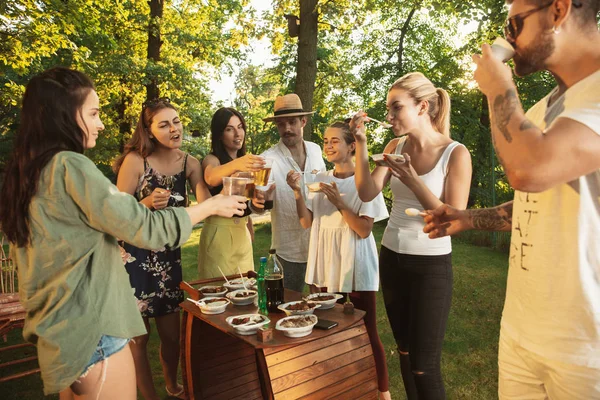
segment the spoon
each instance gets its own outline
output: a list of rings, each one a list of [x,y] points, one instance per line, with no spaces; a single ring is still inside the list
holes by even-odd
[[[184,199],[184,197],[180,195],[172,194],[169,196],[173,198],[177,201],[183,201]]]
[[[392,126],[391,124],[380,121],[369,116],[366,117],[369,119],[369,120],[374,122],[385,128],[391,128]]]
[[[405,213],[409,216],[425,216],[428,214],[415,208],[407,208],[406,210],[405,208]]]

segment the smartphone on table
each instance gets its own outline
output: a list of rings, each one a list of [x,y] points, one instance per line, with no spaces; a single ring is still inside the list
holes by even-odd
[[[324,319],[318,319],[318,321],[315,326],[315,328],[327,330],[332,328],[338,325],[338,323],[337,322]]]

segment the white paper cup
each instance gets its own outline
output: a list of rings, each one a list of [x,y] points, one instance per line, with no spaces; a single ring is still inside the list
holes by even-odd
[[[491,46],[492,52],[494,56],[503,62],[510,60],[514,55],[515,51],[512,45],[507,41],[503,38],[497,37],[494,41]]]

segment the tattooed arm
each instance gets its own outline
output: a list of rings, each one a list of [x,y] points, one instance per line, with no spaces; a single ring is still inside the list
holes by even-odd
[[[512,187],[519,190],[529,192],[540,192],[590,173],[600,168],[600,132],[595,131],[590,127],[567,117],[559,117],[552,121],[548,121],[548,128],[543,131],[527,119],[519,99],[510,68],[493,57],[488,45],[484,45],[482,55],[472,57],[478,66],[474,76],[481,90],[487,97],[490,112],[492,139],[496,152]],[[557,77],[559,84],[558,95],[567,90],[568,86]],[[554,95],[549,100],[554,103],[564,100]],[[589,104],[590,110],[598,106]],[[581,112],[597,112],[586,109]]]
[[[425,215],[424,220],[426,224],[423,230],[425,233],[429,233],[429,238],[437,238],[456,234],[463,231],[472,229],[490,231],[511,231],[513,204],[512,201],[503,204],[494,208],[458,210],[446,204],[443,205]]]

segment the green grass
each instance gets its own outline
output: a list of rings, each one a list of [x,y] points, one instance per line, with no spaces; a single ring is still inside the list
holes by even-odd
[[[453,244],[454,286],[453,301],[443,350],[442,367],[448,399],[486,399],[497,398],[497,346],[501,313],[504,301],[507,265],[507,255],[503,252],[476,246],[456,240]],[[385,347],[390,377],[391,392],[393,399],[405,399],[395,342],[388,322],[381,295],[378,295],[378,327],[381,339]],[[43,398],[39,374],[5,384],[0,384],[0,391],[2,399],[38,399]],[[199,239],[200,229],[195,229],[191,237],[183,247],[184,280],[196,280],[197,247]],[[155,384],[161,398],[166,398],[163,379],[158,356],[158,337],[153,326],[149,348]],[[257,266],[259,257],[267,255],[270,244],[271,231],[269,223],[255,226],[254,259]],[[376,241],[380,243],[385,224],[377,223],[374,230]],[[9,337],[9,341],[19,340],[20,332],[14,332]],[[47,399],[55,399],[59,396],[48,396]],[[0,355],[0,362],[8,358]],[[0,376],[7,373],[0,370]],[[6,345],[0,342],[0,347]]]

